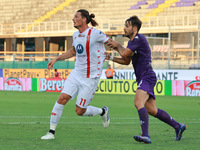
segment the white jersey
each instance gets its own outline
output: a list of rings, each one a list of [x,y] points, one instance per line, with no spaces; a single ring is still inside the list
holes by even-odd
[[[84,77],[89,78],[99,78],[101,75],[103,67],[103,65],[106,55],[104,54],[106,51],[104,44],[109,38],[102,32],[101,31],[94,28],[88,28],[88,29],[81,33],[78,31],[73,34],[73,44],[72,44],[76,51],[76,59],[74,71]]]

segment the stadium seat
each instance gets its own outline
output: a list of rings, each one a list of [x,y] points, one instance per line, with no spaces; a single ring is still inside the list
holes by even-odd
[[[95,14],[97,20],[101,20],[102,18],[111,19],[116,19],[117,17],[116,24],[125,21],[123,19],[134,14],[140,16],[138,17],[143,17],[148,14],[162,4],[165,3],[165,0],[138,0],[134,1],[130,0],[87,0],[81,1],[83,0],[77,0],[68,6],[61,9],[52,15],[43,19],[40,18],[48,12],[51,12],[58,6],[66,0],[56,0],[52,3],[49,3],[49,0],[8,0],[10,1],[4,0],[0,0],[2,5],[2,9],[0,9],[0,24],[17,23],[30,23],[36,20],[41,19],[40,21],[62,21],[71,20],[76,10],[82,8],[88,9],[90,12]],[[200,14],[200,0],[180,0],[176,3],[172,3],[171,7],[164,8],[164,11],[160,11],[155,15],[160,16],[164,16],[183,15],[190,15]]]

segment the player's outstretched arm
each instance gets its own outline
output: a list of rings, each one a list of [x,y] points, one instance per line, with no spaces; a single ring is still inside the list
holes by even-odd
[[[121,44],[111,39],[109,39],[107,43],[108,46],[116,50],[121,56],[121,57],[125,59],[130,56],[133,56],[134,53],[129,49],[128,48],[124,48]]]
[[[131,60],[130,57],[122,58],[115,57],[109,56],[111,55],[107,52],[105,52],[106,58],[106,60],[112,60],[114,62],[124,65],[129,65]]]
[[[129,65],[131,61],[130,57],[123,58],[113,57],[112,61],[123,65]]]
[[[58,56],[53,59],[47,64],[47,68],[49,69],[53,69],[53,65],[59,60],[62,60],[70,58],[76,55],[76,50],[75,52],[74,46],[73,48],[62,54]]]
[[[126,50],[125,49],[124,47],[119,44],[121,43],[118,43],[118,42],[111,39],[109,39],[106,43],[109,47],[114,49],[120,53],[122,53]]]

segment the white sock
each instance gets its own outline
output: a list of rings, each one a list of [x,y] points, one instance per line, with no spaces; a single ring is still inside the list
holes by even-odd
[[[102,110],[103,112],[102,108],[98,108],[93,106],[88,106],[85,113],[84,112],[83,116],[93,116],[97,115],[102,114]]]
[[[59,104],[56,102],[54,106],[51,114],[50,123],[50,130],[55,130],[58,123],[62,115],[63,109],[64,109],[64,105],[60,104]]]

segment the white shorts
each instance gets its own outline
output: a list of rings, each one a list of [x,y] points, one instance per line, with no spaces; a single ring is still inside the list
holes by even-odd
[[[86,108],[90,103],[91,101],[94,96],[95,92],[99,82],[99,79],[97,78],[94,79],[83,77],[77,74],[75,70],[73,70],[70,74],[66,80],[64,84],[64,86],[61,92],[67,94],[71,96],[71,99],[69,100],[73,100],[77,94],[77,98],[76,105],[82,108]]]

